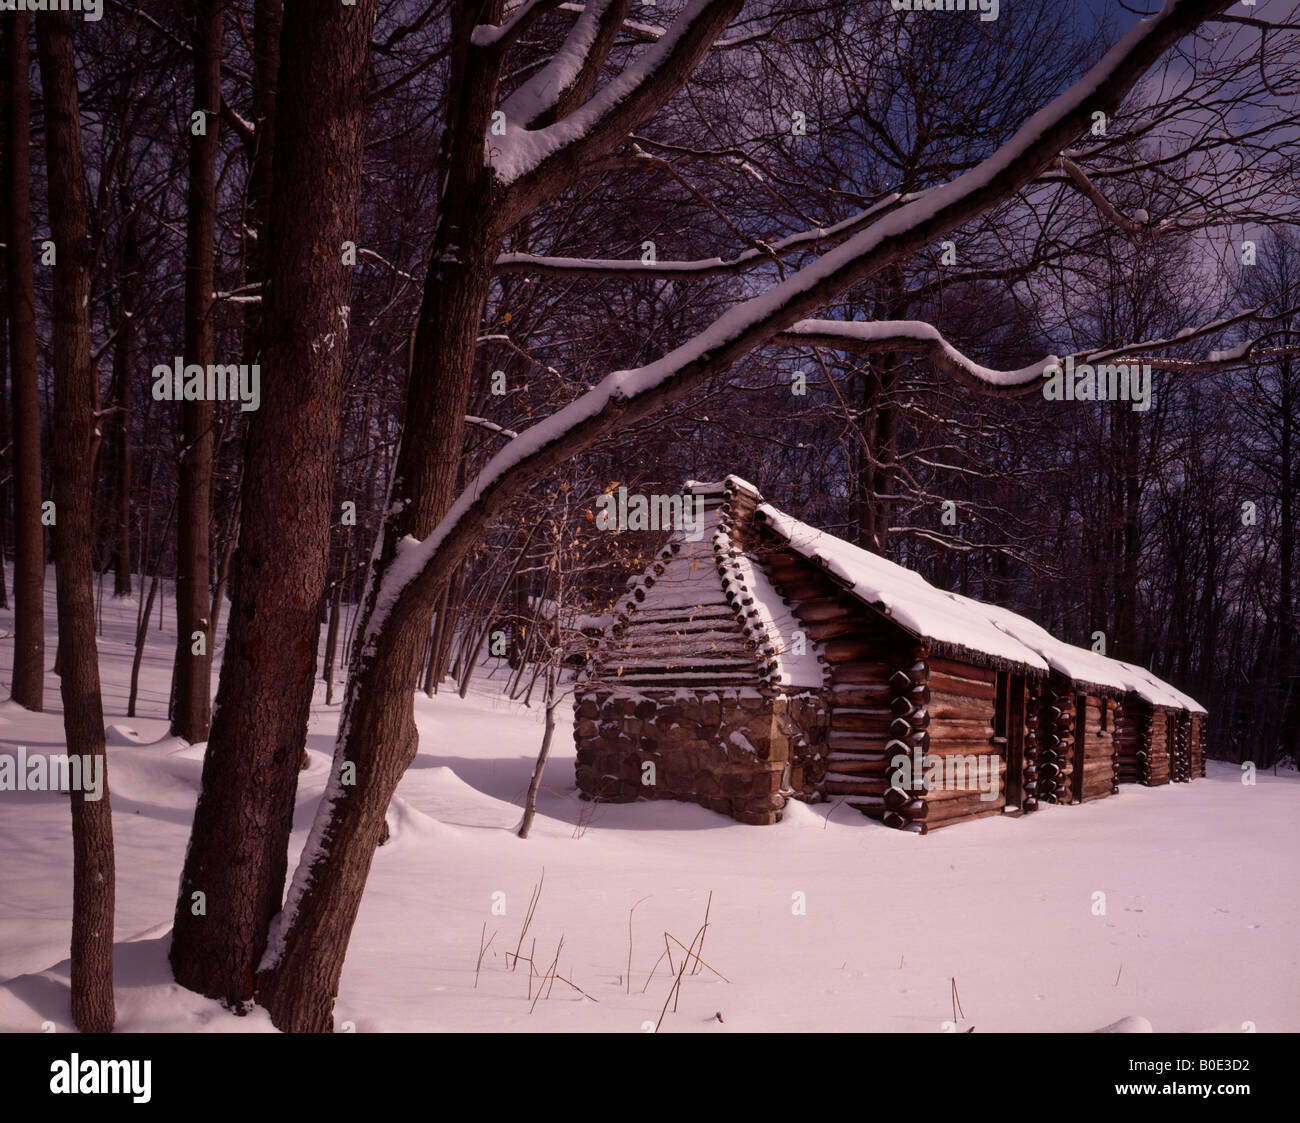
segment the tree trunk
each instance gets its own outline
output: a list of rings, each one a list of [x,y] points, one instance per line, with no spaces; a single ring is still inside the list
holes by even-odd
[[[349,531],[344,529],[345,541],[340,570],[332,592],[326,642],[323,677],[326,685],[326,705],[333,705],[335,682],[335,673],[344,586],[350,559],[350,542]]]
[[[253,81],[253,110],[255,130],[247,190],[248,202],[248,224],[253,233],[245,262],[245,282],[251,284],[261,284],[266,278],[268,229],[272,194],[272,161],[275,145],[275,120],[282,20],[282,0],[254,0]],[[257,302],[245,304],[245,350],[249,363],[263,355],[262,323],[263,305]]]
[[[58,254],[53,276],[54,492],[58,520],[55,541],[58,632],[63,661],[60,685],[68,753],[101,770],[100,799],[88,799],[89,792],[71,792],[74,868],[74,890],[71,953],[71,1003],[74,1023],[84,1032],[108,1032],[114,1024],[113,965],[115,875],[112,826],[94,619],[91,490],[97,423],[95,415],[96,375],[91,353],[89,254],[71,15],[46,13],[37,21],[36,34],[43,88],[51,230]]]
[[[181,404],[183,449],[180,468],[176,590],[178,619],[172,734],[192,743],[207,741],[211,716],[211,653],[213,638],[210,615],[210,526],[212,510],[213,410],[211,402],[201,399]],[[210,312],[213,291],[216,208],[215,170],[219,136],[221,34],[224,0],[190,0],[191,38],[194,66],[194,112],[204,114],[204,135],[190,135],[185,284],[185,363],[207,367],[213,363],[213,330]]]
[[[559,668],[559,653],[549,669],[546,685],[544,734],[538,757],[526,796],[523,819],[518,830],[518,838],[527,839],[536,811],[536,802],[545,766],[547,762],[556,726],[556,712],[557,706],[556,691]]]
[[[416,335],[404,428],[389,505],[368,586],[329,783],[284,908],[273,925],[258,986],[274,1023],[284,1031],[328,1031],[347,945],[391,796],[418,749],[412,702],[435,599],[450,570],[398,613],[383,605],[378,619],[376,598],[404,536],[426,537],[454,502],[461,465],[465,408],[473,375],[476,345],[506,217],[502,184],[484,164],[483,145],[497,101],[500,58],[490,51],[470,50],[474,25],[501,22],[502,2],[452,8],[449,102],[442,151],[444,173],[443,206],[433,240]],[[735,10],[718,4],[697,45],[701,55]],[[561,190],[562,176],[540,192]]]
[[[7,557],[10,482],[13,474],[13,465],[8,372],[10,364],[7,309],[8,308],[7,288],[0,296],[0,441],[6,449],[5,464],[0,471],[5,480],[0,485],[0,609],[10,609],[3,563]],[[0,183],[4,183],[3,130],[0,126]],[[4,219],[0,214],[0,240],[3,239]],[[0,67],[3,67],[3,42],[0,40]],[[0,266],[0,286],[4,283],[5,270]]]
[[[250,422],[228,632],[218,691],[217,714],[205,755],[202,786],[177,904],[171,960],[178,982],[204,994],[238,1003],[253,997],[254,972],[265,946],[268,922],[281,906],[299,762],[305,741],[316,661],[319,611],[326,581],[335,457],[344,384],[351,274],[341,262],[342,243],[354,237],[360,188],[363,102],[368,46],[378,0],[359,0],[356,6],[330,5],[327,11],[290,6],[284,17],[266,298],[263,309],[266,368],[275,372],[274,389]],[[206,916],[192,913],[192,893],[206,895]]]
[[[115,571],[114,595],[119,598],[132,594],[131,497],[132,471],[131,448],[131,372],[136,338],[135,315],[135,298],[140,266],[136,216],[123,192],[122,207],[127,216],[124,229],[120,279],[119,332],[114,349],[114,374],[117,387],[117,411],[115,429],[117,436],[117,524],[114,559]]]
[[[12,700],[33,711],[42,711],[45,654],[43,609],[45,564],[44,531],[41,520],[41,428],[35,321],[34,275],[30,210],[30,111],[28,15],[16,11],[2,21],[5,40],[6,95],[5,102],[5,252],[11,362],[14,496],[14,576],[15,628]]]
[[[1289,357],[1279,363],[1280,385],[1279,413],[1280,417],[1279,453],[1280,514],[1278,620],[1278,655],[1276,671],[1281,681],[1279,705],[1275,706],[1281,717],[1278,755],[1287,754],[1295,761],[1300,755],[1300,683],[1297,679],[1300,662],[1297,657],[1295,568],[1296,538],[1295,484],[1296,480],[1295,449],[1296,414],[1295,389],[1296,382],[1295,365]],[[1291,343],[1295,336],[1287,336],[1286,342]]]
[[[219,635],[219,628],[223,603],[239,529],[241,504],[240,496],[236,495],[235,503],[230,515],[230,519],[221,549],[221,558],[219,563],[210,606],[211,632],[213,636]]]
[[[137,622],[137,630],[130,679],[127,717],[134,717],[136,712],[139,673],[146,641],[152,608],[159,590],[164,549],[160,546],[157,563],[155,565],[147,597],[142,606],[143,610]],[[173,504],[163,529],[162,540],[164,545],[175,513],[175,504]],[[142,567],[140,577],[142,593],[144,584],[144,572]]]

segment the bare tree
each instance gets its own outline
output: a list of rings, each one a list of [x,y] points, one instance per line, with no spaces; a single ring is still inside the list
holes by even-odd
[[[210,526],[212,514],[213,407],[204,394],[182,404],[176,592],[179,617],[173,692],[172,734],[193,743],[207,741],[211,716],[211,650],[213,642],[210,614]],[[190,119],[185,291],[184,362],[206,368],[213,363],[214,331],[210,312],[213,295],[215,233],[217,216],[216,171],[220,123],[223,0],[189,0],[194,81],[193,113]]]
[[[108,1032],[114,1024],[113,967],[115,868],[94,609],[91,492],[95,451],[98,445],[97,376],[91,352],[89,245],[71,14],[49,12],[37,21],[36,34],[46,117],[46,146],[52,232],[57,256],[54,272],[54,499],[57,516],[55,543],[59,643],[62,654],[60,684],[68,751],[99,772],[103,785],[99,799],[87,799],[88,792],[71,792],[74,874],[71,956],[71,998],[74,1023],[84,1032]]]
[[[265,945],[268,922],[281,905],[299,762],[305,738],[315,669],[319,613],[326,582],[334,466],[347,350],[351,275],[345,243],[354,240],[361,172],[362,104],[369,41],[378,0],[360,0],[356,6],[331,6],[327,14],[293,5],[284,12],[275,131],[274,178],[269,216],[268,285],[262,320],[266,367],[276,372],[275,388],[252,417],[246,460],[229,627],[217,698],[217,714],[205,754],[202,786],[177,903],[171,960],[178,980],[199,992],[240,1004],[254,995],[254,972]],[[206,911],[195,911],[193,894],[205,893]]]
[[[12,405],[15,563],[14,570],[15,638],[11,699],[31,710],[42,710],[45,667],[44,603],[45,551],[41,507],[41,431],[30,205],[30,111],[28,15],[19,11],[3,21],[5,84],[4,112],[6,285],[8,304]]]

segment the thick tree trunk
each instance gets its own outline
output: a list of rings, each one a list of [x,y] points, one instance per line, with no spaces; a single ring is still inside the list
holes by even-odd
[[[213,409],[209,400],[186,401],[181,405],[183,451],[180,468],[177,561],[177,598],[178,620],[172,734],[192,743],[207,741],[211,716],[211,653],[213,638],[210,615],[210,526],[212,509]],[[207,367],[213,363],[213,330],[210,312],[213,291],[216,212],[215,170],[219,136],[221,33],[224,0],[191,0],[194,94],[193,111],[204,113],[205,135],[190,135],[185,292],[185,363]]]
[[[476,341],[501,236],[494,223],[496,189],[482,159],[482,144],[496,99],[496,72],[466,74],[466,52],[473,23],[500,20],[500,0],[477,13],[469,5],[453,14],[453,40],[460,45],[453,58],[447,148],[448,175],[442,214],[435,235],[416,337],[402,444],[378,556],[362,612],[330,783],[284,910],[276,920],[259,984],[259,1001],[268,1008],[275,1024],[285,1031],[326,1032],[332,1028],[332,1010],[346,948],[375,849],[383,832],[386,808],[418,745],[411,703],[431,622],[431,607],[388,622],[378,637],[366,637],[379,581],[396,554],[396,543],[405,535],[426,536],[452,502],[460,465],[464,408],[472,378]],[[341,762],[351,764],[356,784],[344,786]]]
[[[373,655],[366,656],[366,639],[358,639],[361,669],[353,669],[340,726],[365,735],[347,737],[346,759],[354,776],[344,776],[337,753],[330,779],[308,846],[315,859],[297,872],[286,908],[273,926],[264,971],[259,979],[259,1002],[268,1007],[279,1029],[296,1032],[328,1032],[332,1027],[332,1009],[348,941],[374,853],[383,831],[386,810],[399,780],[416,755],[418,741],[411,705],[421,650],[427,635],[427,617],[414,612],[380,632]],[[405,675],[391,673],[394,667],[406,670]],[[303,890],[303,875],[311,879]],[[332,844],[346,838],[348,845]]]
[[[503,232],[522,196],[508,194],[484,163],[483,145],[497,100],[500,59],[492,51],[470,50],[473,26],[500,22],[503,4],[495,0],[478,7],[463,4],[452,9],[450,91],[442,158],[445,174],[442,211],[433,242],[414,349],[404,431],[389,506],[366,598],[330,780],[284,908],[274,923],[259,982],[260,998],[281,1030],[327,1031],[331,1028],[333,1003],[348,942],[374,852],[385,826],[385,811],[401,777],[418,750],[412,699],[436,595],[457,566],[439,572],[396,613],[375,601],[403,536],[426,537],[450,507],[456,494],[462,454],[464,414],[473,375],[476,341]],[[694,41],[695,60],[685,59],[657,89],[665,102],[679,79],[683,81],[738,6],[711,5]],[[563,189],[576,167],[528,190],[530,203]],[[627,7],[615,5],[611,38]]]
[[[202,787],[177,904],[171,960],[178,981],[204,994],[240,1003],[252,997],[254,972],[265,946],[268,921],[280,909],[299,764],[305,739],[316,662],[318,617],[326,580],[334,468],[343,391],[352,272],[342,264],[342,243],[353,238],[359,201],[367,51],[378,0],[359,0],[358,5],[286,9],[283,28],[266,299],[264,307],[265,368],[275,371],[275,382],[250,424],[229,622],[215,720],[205,756]],[[206,916],[193,915],[192,894],[206,895]]]
[[[67,751],[97,769],[103,783],[97,799],[88,799],[89,792],[71,792],[74,866],[74,890],[71,953],[71,1000],[74,1023],[84,1032],[108,1032],[114,1024],[113,961],[115,868],[94,616],[91,491],[97,424],[95,415],[96,375],[91,353],[89,254],[71,15],[46,12],[37,22],[36,33],[44,96],[51,230],[58,254],[53,276],[54,494],[58,519],[55,542],[59,645],[63,656],[61,684]]]
[[[259,285],[266,279],[267,249],[273,181],[272,167],[275,144],[275,120],[282,20],[282,0],[255,0],[253,56],[254,67],[253,104],[255,131],[247,190],[248,204],[248,224],[253,233],[245,263],[245,282]],[[259,302],[245,304],[245,351],[250,363],[263,355],[263,342],[261,330],[263,307]]]
[[[16,11],[1,21],[5,41],[6,94],[4,107],[5,151],[5,253],[11,363],[14,497],[14,576],[15,628],[12,700],[36,712],[43,708],[45,643],[43,606],[45,565],[44,531],[41,520],[41,428],[35,321],[34,277],[30,209],[30,112],[28,15]]]

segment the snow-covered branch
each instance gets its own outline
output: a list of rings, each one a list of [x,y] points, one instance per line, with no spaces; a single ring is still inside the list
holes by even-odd
[[[657,361],[636,370],[614,372],[581,397],[523,433],[490,459],[425,540],[404,539],[381,582],[366,629],[364,648],[368,650],[399,603],[430,604],[453,560],[460,558],[494,516],[523,488],[543,477],[557,463],[588,448],[618,428],[639,420],[680,398],[882,268],[925,247],[1007,199],[1029,183],[1089,126],[1094,110],[1112,112],[1150,66],[1177,40],[1230,5],[1231,0],[1169,0],[1157,15],[1138,22],[1079,82],[1033,115],[991,156],[953,181],[928,190],[763,293],[733,307],[702,332]],[[594,111],[603,124],[622,116],[615,106],[604,104]],[[696,4],[683,19],[702,19],[714,6]],[[553,128],[562,129],[587,112],[586,107]],[[614,95],[619,103],[629,95],[621,89]]]
[[[510,439],[518,438],[518,433],[489,420],[484,418],[472,415],[466,415],[464,419],[466,423],[489,431]]]
[[[522,123],[537,117],[528,104],[514,104],[515,119],[507,111],[505,135],[488,137],[488,158],[497,180],[511,186],[512,211],[526,213],[538,195],[547,195],[548,180],[574,178],[586,162],[604,155],[676,93],[738,10],[743,0],[691,0],[661,40],[650,46],[619,75],[573,112],[542,129],[532,130]],[[565,65],[580,65],[579,58]]]
[[[575,22],[561,48],[546,65],[520,86],[501,106],[507,121],[513,126],[530,129],[553,122],[586,98],[616,38],[619,26],[629,5],[628,0],[593,0]]]
[[[553,257],[522,253],[502,254],[496,261],[496,272],[525,272],[543,275],[658,279],[686,275],[699,277],[740,272],[796,252],[815,249],[860,231],[902,204],[919,196],[891,194],[865,210],[830,226],[804,230],[756,248],[747,249],[730,258],[712,258],[677,261],[664,261],[648,264],[638,260]]]
[[[1059,356],[1049,355],[1017,370],[995,370],[979,364],[948,342],[937,328],[923,321],[842,321],[811,319],[796,323],[775,337],[775,342],[798,346],[818,346],[860,354],[899,352],[925,356],[943,373],[966,387],[994,396],[1023,396],[1040,389],[1046,367],[1063,363]],[[1112,349],[1079,352],[1070,357],[1078,364],[1110,362],[1136,357],[1154,369],[1183,372],[1220,370],[1250,362],[1261,362],[1300,352],[1300,347],[1262,347],[1264,336],[1223,351],[1213,351],[1202,357],[1175,358],[1156,356],[1152,352],[1186,344],[1248,322],[1266,322],[1294,316],[1299,310],[1292,308],[1280,313],[1268,314],[1264,305],[1184,331],[1175,337],[1143,341]]]
[[[476,47],[504,51],[522,36],[535,21],[546,12],[563,6],[555,0],[527,0],[501,25],[477,25],[472,32],[471,41]]]
[[[1139,216],[1130,217],[1123,215],[1088,177],[1084,171],[1074,161],[1063,155],[1059,159],[1058,163],[1069,179],[1087,199],[1093,202],[1099,212],[1108,220],[1126,232],[1135,235],[1149,233],[1150,229],[1144,216],[1139,221]]]

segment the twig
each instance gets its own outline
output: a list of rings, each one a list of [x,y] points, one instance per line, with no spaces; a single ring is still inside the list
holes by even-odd
[[[702,941],[707,925],[707,919],[694,936],[686,954],[683,958],[674,983],[670,989],[654,1031],[657,1032],[666,1013],[668,1000],[673,998],[673,1011],[677,1013],[677,1002],[679,998],[681,982],[691,956],[696,954],[695,947],[697,941]],[[665,931],[666,943],[667,948],[667,939],[671,938],[681,946],[680,942],[671,937]]]
[[[662,961],[667,953],[666,949],[658,958],[645,984],[641,993],[645,994],[648,987],[649,983],[653,978],[659,965]]]
[[[1118,987],[1123,967],[1123,963],[1121,961],[1114,985],[1116,987]]]
[[[633,948],[633,935],[632,920],[634,911],[644,900],[649,899],[649,895],[637,901],[631,908],[629,912],[628,928],[629,932],[629,942],[626,981],[626,993],[630,995],[630,988]]]
[[[831,806],[823,820],[823,830],[825,830],[829,821],[831,814],[846,801],[842,799]]]
[[[682,959],[681,965],[676,974],[674,982],[665,998],[665,1002],[655,1029],[657,1033],[667,1010],[667,1006],[670,999],[674,1001],[674,1013],[677,1012],[677,1003],[676,999],[680,992],[680,985],[689,959],[688,955]],[[702,932],[702,928],[692,940],[691,949]]]
[[[682,945],[680,941],[670,935],[667,937],[688,952],[688,958],[694,959],[696,965],[692,970],[691,974],[694,975],[700,964],[706,967],[712,972],[724,981],[730,983],[728,979],[706,962],[702,960],[697,952],[693,952]],[[701,948],[704,945],[701,939]]]
[[[534,887],[530,902],[514,955],[514,964],[511,968],[512,972],[516,967],[520,957],[519,952],[533,917],[541,893],[545,871],[543,867],[540,881]]]
[[[580,994],[594,1002],[600,1001],[589,994],[566,977],[557,975],[557,978],[579,992]]]
[[[492,938],[488,940],[486,945],[482,942],[485,935],[486,925],[484,921],[480,939],[480,947],[477,960],[474,987],[477,988],[480,970],[484,955],[494,940],[497,933],[495,930]]]
[[[951,979],[951,994],[953,1005],[953,1021],[958,1020],[958,1013],[960,1012],[961,1017],[964,1021],[964,1011],[961,1007],[954,975]]]
[[[706,932],[709,924],[709,914],[711,906],[712,892],[710,889],[708,900],[706,904],[706,913],[704,923],[704,928]],[[704,962],[699,959],[697,954],[697,963],[692,967],[691,974],[695,975],[698,971],[700,964]],[[700,950],[702,953],[704,939],[702,934],[700,946]]]
[[[537,1002],[541,999],[543,991],[547,985],[547,981],[550,980],[553,987],[552,973],[556,967],[563,943],[563,935],[562,935],[557,946],[557,950],[551,966],[543,977],[538,989],[537,995],[533,998],[529,1013],[531,1014],[535,1008]]]

